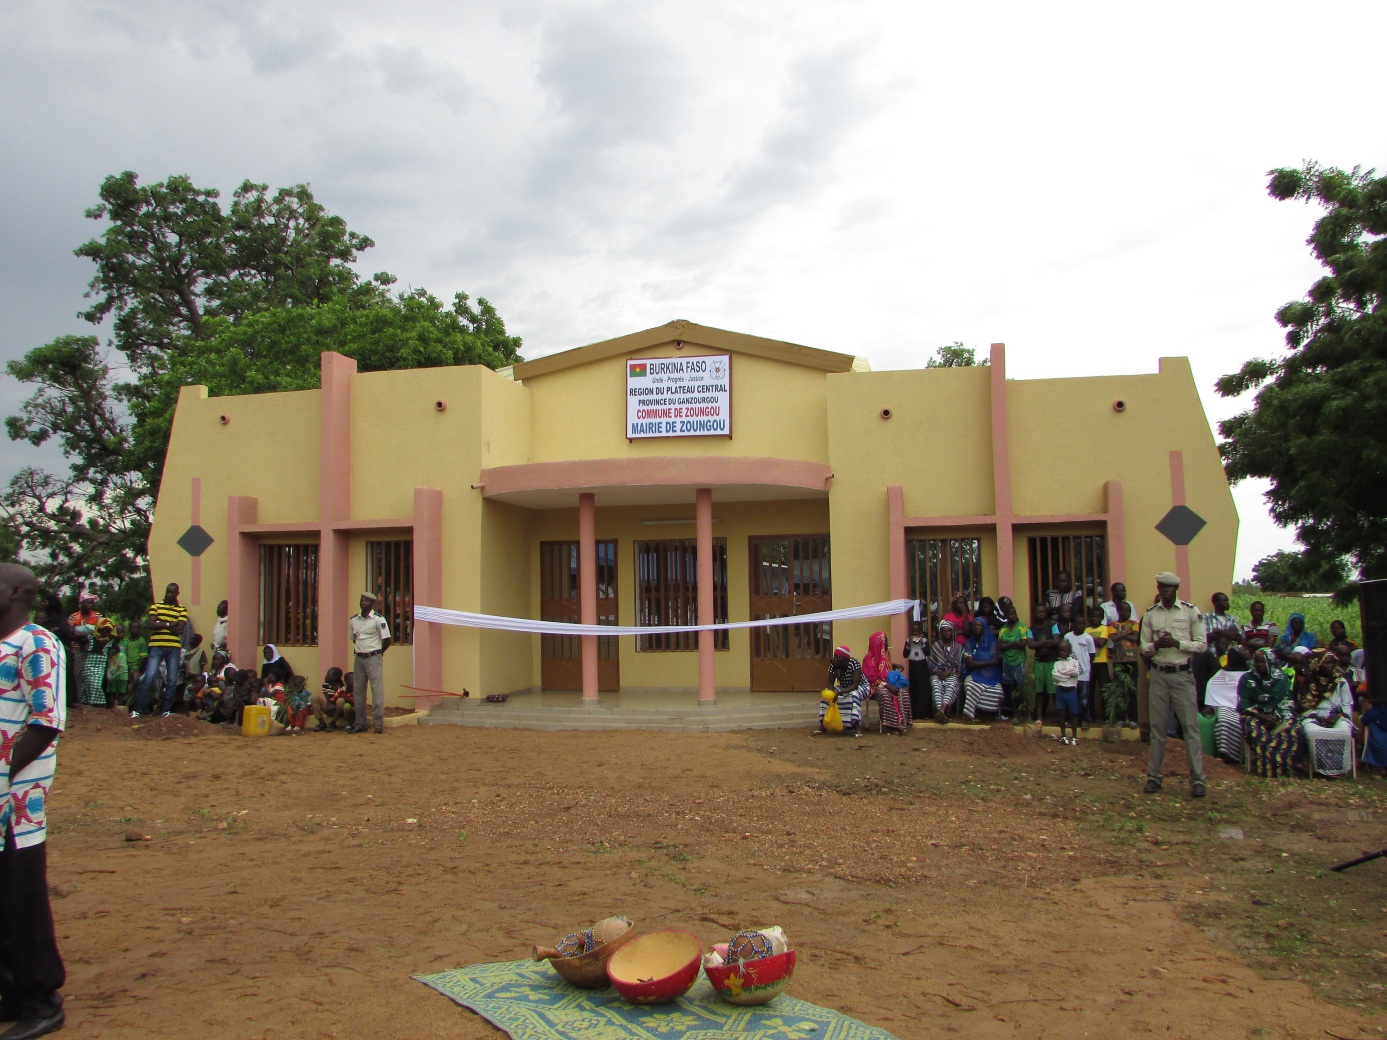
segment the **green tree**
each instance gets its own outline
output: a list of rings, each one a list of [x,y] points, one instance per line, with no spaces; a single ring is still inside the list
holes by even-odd
[[[975,349],[964,346],[960,340],[951,344],[937,348],[935,356],[927,360],[926,368],[972,367],[987,366],[991,363],[988,359],[977,360]]]
[[[1311,286],[1306,298],[1283,305],[1275,316],[1286,331],[1287,354],[1279,359],[1253,359],[1217,382],[1218,393],[1228,398],[1257,390],[1251,408],[1220,423],[1220,449],[1230,481],[1259,476],[1272,482],[1266,497],[1274,520],[1292,527],[1312,558],[1335,560],[1346,556],[1365,578],[1387,574],[1387,424],[1387,316],[1381,308],[1387,290],[1387,180],[1356,168],[1349,172],[1308,163],[1303,168],[1270,170],[1269,193],[1279,200],[1301,199],[1324,208],[1307,242],[1327,272]]]
[[[1348,580],[1348,570],[1344,560],[1319,558],[1307,551],[1298,552],[1283,550],[1263,558],[1254,565],[1253,582],[1260,591],[1268,593],[1321,593],[1338,591]]]
[[[460,292],[449,307],[422,290],[395,294],[388,273],[363,280],[350,265],[374,243],[325,210],[303,184],[275,191],[247,180],[223,210],[216,190],[197,187],[184,175],[146,186],[129,171],[106,179],[88,218],[108,223],[104,233],[75,250],[96,266],[81,316],[95,324],[111,320],[109,351],[95,337],[64,336],[7,365],[10,376],[37,389],[5,426],[10,438],[40,445],[56,438],[70,466],[66,477],[26,467],[0,496],[0,516],[53,588],[91,586],[106,599],[147,600],[147,538],[180,386],[202,382],[215,395],[316,388],[321,350],[332,349],[356,358],[362,371],[462,364],[499,367],[520,361],[520,344],[485,298],[473,304]]]

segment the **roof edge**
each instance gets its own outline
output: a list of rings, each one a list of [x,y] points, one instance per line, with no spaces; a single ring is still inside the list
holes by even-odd
[[[671,341],[779,360],[827,372],[847,372],[853,370],[857,360],[853,356],[701,325],[678,318],[664,325],[563,351],[513,366],[513,378],[523,380],[612,357],[626,355]]]

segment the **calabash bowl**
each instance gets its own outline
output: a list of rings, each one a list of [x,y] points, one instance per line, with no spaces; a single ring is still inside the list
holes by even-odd
[[[702,944],[698,937],[684,930],[668,929],[639,936],[624,945],[614,953],[607,963],[607,974],[612,984],[627,1001],[637,1004],[649,1004],[674,1000],[686,993],[696,981],[701,965]]]
[[[745,1006],[766,1004],[784,991],[793,974],[796,963],[796,951],[790,950],[781,954],[714,967],[708,966],[704,970],[714,989],[723,1000],[734,1005]]]

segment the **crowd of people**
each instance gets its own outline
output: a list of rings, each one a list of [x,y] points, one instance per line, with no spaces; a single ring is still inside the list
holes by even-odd
[[[272,643],[263,646],[258,667],[237,667],[227,650],[227,601],[219,603],[209,648],[178,600],[179,586],[170,584],[162,601],[151,605],[145,618],[124,623],[104,617],[94,594],[80,594],[77,611],[66,614],[58,597],[50,596],[39,622],[56,636],[67,658],[66,702],[69,707],[88,706],[128,712],[131,717],[180,715],[238,727],[247,705],[269,706],[279,734],[294,735],[307,731],[365,732],[369,712],[358,722],[353,672],[331,667],[315,692]]]
[[[885,632],[874,633],[860,662],[846,645],[835,648],[819,713],[819,731],[860,736],[874,702],[883,731],[904,734],[912,721],[986,723],[987,719],[1058,723],[1060,742],[1071,747],[1098,719],[1111,726],[1136,729],[1139,670],[1194,680],[1193,713],[1165,706],[1155,736],[1162,750],[1166,736],[1199,742],[1197,713],[1213,721],[1217,756],[1266,776],[1287,776],[1297,769],[1331,777],[1353,770],[1355,755],[1387,777],[1387,705],[1369,704],[1365,655],[1340,620],[1332,621],[1323,638],[1306,629],[1304,615],[1294,612],[1283,630],[1267,619],[1264,602],[1253,601],[1246,620],[1231,614],[1228,595],[1214,593],[1207,613],[1172,597],[1169,606],[1188,608],[1193,628],[1182,641],[1161,630],[1141,631],[1144,613],[1166,620],[1160,592],[1145,613],[1131,602],[1121,581],[1087,598],[1063,570],[1024,623],[1010,597],[955,598],[942,615],[923,614],[915,623],[899,660],[893,660]]]

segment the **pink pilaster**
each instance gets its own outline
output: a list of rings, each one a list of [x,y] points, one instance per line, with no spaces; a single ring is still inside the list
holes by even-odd
[[[1169,461],[1172,507],[1186,505],[1186,494],[1182,451],[1172,449],[1169,453]],[[1175,550],[1175,571],[1180,576],[1182,593],[1189,601],[1194,602],[1194,593],[1190,585],[1189,545],[1176,545]]]
[[[254,535],[245,533],[246,529],[256,524],[258,516],[258,499],[246,496],[228,497],[227,544],[228,591],[228,650],[232,661],[240,667],[258,669],[259,571],[259,555],[257,539]]]
[[[993,343],[990,348],[990,401],[994,495],[994,508],[997,518],[996,534],[999,596],[1014,597],[1014,542],[1012,526],[1013,508],[1012,499],[1006,376],[1005,344]]]
[[[318,641],[321,661],[346,668],[351,665],[348,654],[347,620],[358,608],[348,587],[348,537],[346,532],[335,529],[334,524],[349,519],[351,514],[351,383],[357,367],[354,360],[333,352],[324,352],[321,356],[320,434],[319,443],[319,520],[320,524]]]
[[[598,624],[597,599],[597,564],[595,542],[595,494],[582,492],[579,496],[579,591],[580,624],[593,625]],[[598,637],[585,635],[580,638],[583,688],[584,703],[596,704],[599,692]]]
[[[442,516],[442,493],[440,489],[418,487],[414,492],[413,541],[414,565],[414,602],[429,605],[443,603]],[[442,625],[422,623],[414,627],[414,686],[424,690],[443,690],[442,659]],[[427,709],[440,698],[421,693],[415,700],[415,707]]]
[[[715,622],[713,575],[712,488],[697,488],[696,493],[696,510],[698,616],[699,624],[706,625]],[[715,644],[713,631],[705,630],[699,632],[698,646],[699,664],[699,704],[712,704],[716,699],[715,676]]]
[[[186,605],[194,607],[201,605],[201,556],[193,556],[191,559],[189,587]],[[190,522],[194,526],[201,525],[201,477],[192,477],[191,484]]]
[[[906,546],[906,530],[902,487],[892,484],[887,490],[889,521],[888,553],[889,557],[889,594],[891,599],[905,599],[908,594],[908,584]],[[891,645],[899,650],[903,649],[908,634],[909,616],[899,614],[891,616]]]

